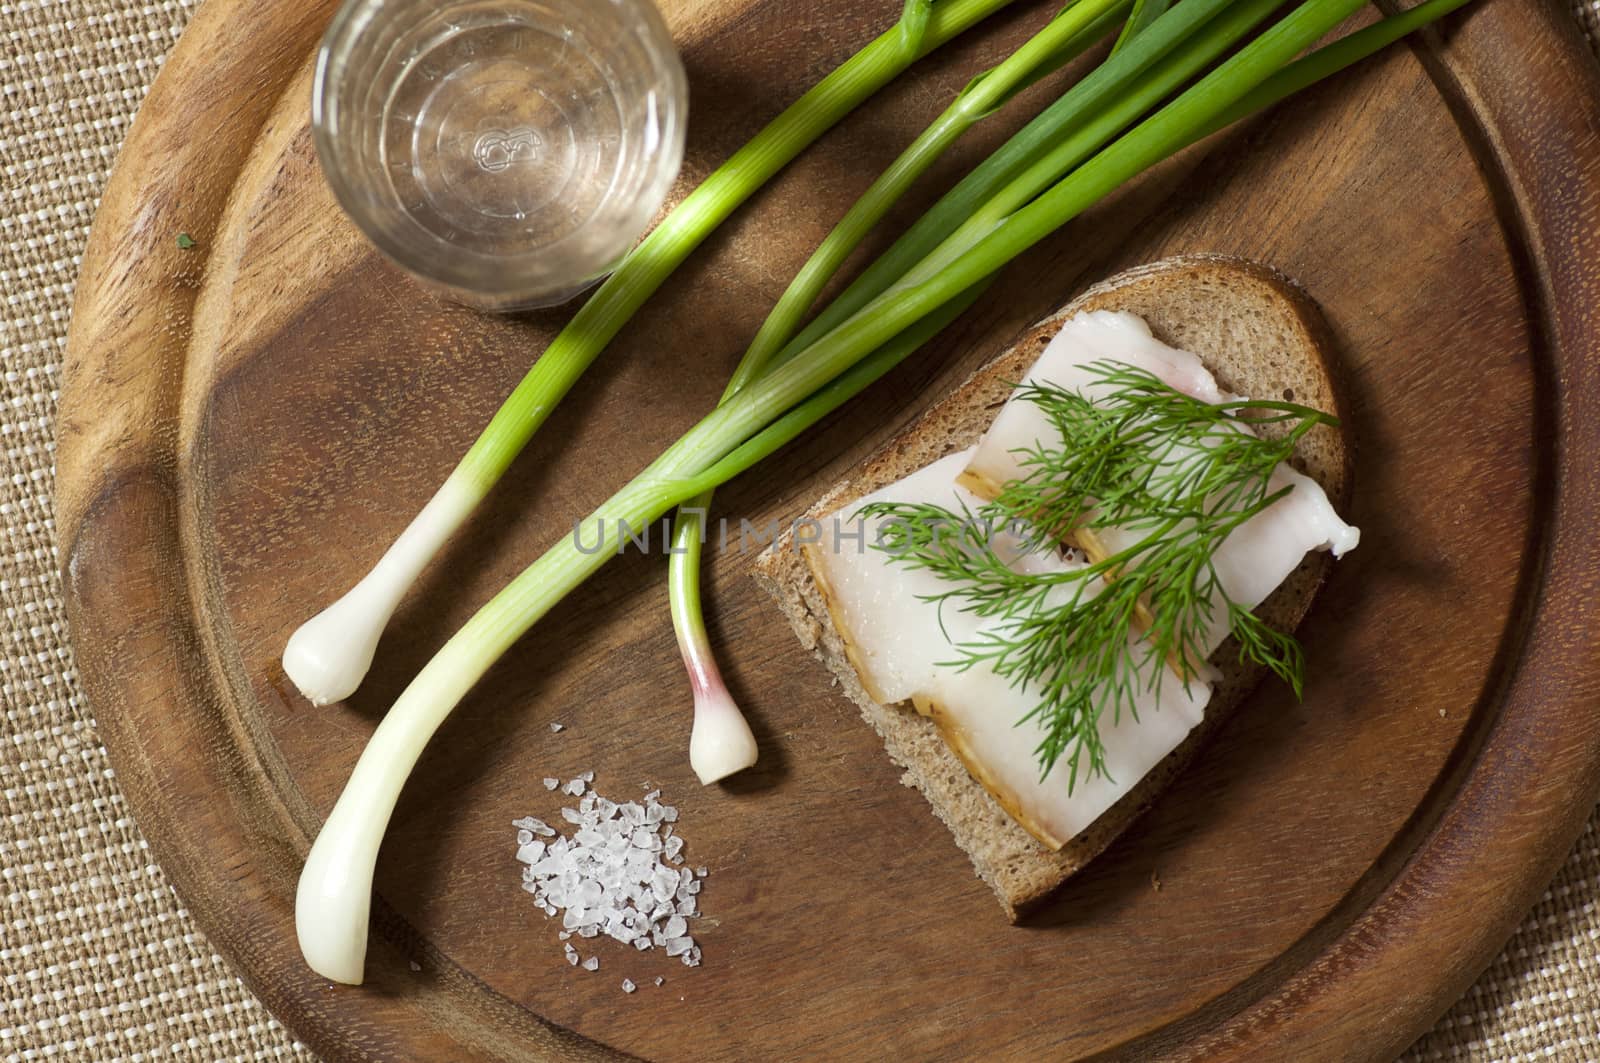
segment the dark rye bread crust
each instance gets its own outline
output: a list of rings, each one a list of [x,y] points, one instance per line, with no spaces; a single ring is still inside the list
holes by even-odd
[[[979,370],[821,498],[805,515],[819,519],[953,451],[972,445],[1066,318],[1085,309],[1127,310],[1144,318],[1160,340],[1198,354],[1224,390],[1260,398],[1288,398],[1343,417],[1328,358],[1332,348],[1326,325],[1311,299],[1287,278],[1263,265],[1219,256],[1184,256],[1129,270],[1095,286],[1023,334],[1008,351]],[[905,769],[902,781],[920,790],[998,897],[1010,920],[1016,922],[1101,851],[1146,809],[1261,679],[1261,669],[1241,666],[1231,641],[1211,658],[1222,673],[1201,725],[1112,808],[1056,853],[1048,850],[1011,819],[947,746],[934,723],[907,703],[880,705],[863,688],[831,619],[825,596],[788,535],[757,559],[756,578],[778,602],[803,644],[821,658],[883,739],[891,759]],[[1341,512],[1347,503],[1352,459],[1342,433],[1319,427],[1298,446],[1293,464],[1320,483]],[[1298,626],[1331,562],[1328,554],[1312,553],[1258,611],[1283,631]]]

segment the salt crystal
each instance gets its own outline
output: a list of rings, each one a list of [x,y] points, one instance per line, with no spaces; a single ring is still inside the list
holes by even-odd
[[[636,987],[635,983],[628,979],[624,979],[621,984],[622,989],[627,993],[632,993],[635,991]]]
[[[576,825],[582,823],[582,817],[580,813],[574,809],[568,808],[563,808],[560,813],[565,821]]]
[[[641,936],[634,940],[633,944],[640,951],[648,950],[652,947],[652,943],[649,937]]]
[[[543,855],[546,847],[544,842],[538,841],[531,841],[531,834],[529,834],[530,841],[521,845],[517,851],[516,858],[519,862],[531,865],[538,861]]]
[[[598,970],[600,966],[600,962],[598,957],[592,955],[582,961],[581,965],[585,970],[592,971]]]
[[[687,934],[686,920],[680,915],[674,915],[666,921],[662,932],[670,938],[677,938]]]
[[[678,818],[678,809],[674,806],[662,806],[662,817],[664,821],[671,823],[676,822]]]
[[[639,827],[632,833],[631,844],[635,847],[641,849],[656,849],[658,841],[653,832],[643,827]]]
[[[579,956],[575,949],[569,944],[564,946],[565,956],[570,965],[576,966],[579,962]]]
[[[598,927],[592,923],[579,928],[578,933],[581,938],[593,938],[597,936],[599,932]]]
[[[547,791],[555,791],[560,784],[558,779],[549,777],[547,777],[542,780],[544,786]]]
[[[681,837],[673,836],[668,839],[665,846],[665,853],[669,859],[675,859],[681,851],[684,843]]]
[[[532,832],[526,828],[518,829],[517,838],[518,845],[526,845],[532,841],[534,836]]]
[[[584,781],[580,779],[572,779],[562,787],[562,792],[575,796],[583,794],[586,788]]]
[[[646,793],[643,799],[647,804],[655,802],[660,797],[661,791],[657,788]]]
[[[695,875],[700,878],[706,877],[708,873],[708,869],[703,866],[695,868]]]
[[[590,769],[579,774],[578,778],[587,783],[593,781],[595,777],[595,773]]]
[[[550,725],[550,729],[552,733],[558,733],[564,730],[564,724],[557,722],[552,722]]]
[[[679,936],[670,938],[665,942],[666,955],[670,957],[680,956],[688,952],[694,946],[691,938]]]
[[[654,980],[654,984],[659,987],[664,984],[664,977],[657,976]]]

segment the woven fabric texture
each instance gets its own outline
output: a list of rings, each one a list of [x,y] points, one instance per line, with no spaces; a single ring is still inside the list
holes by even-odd
[[[312,1058],[259,1004],[199,932],[162,875],[132,819],[78,684],[64,623],[52,516],[53,428],[72,291],[96,203],[139,102],[198,0],[0,0],[0,390],[0,824],[0,1059],[86,1061],[308,1061]],[[1600,823],[1594,818],[1557,878],[1503,953],[1458,1005],[1406,1057],[1414,1061],[1600,1059]],[[1572,9],[1594,42],[1600,42],[1600,0],[1577,0]]]

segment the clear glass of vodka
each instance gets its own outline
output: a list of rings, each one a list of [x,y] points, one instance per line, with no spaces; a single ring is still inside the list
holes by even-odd
[[[552,305],[572,297],[612,270],[658,213],[681,165],[687,109],[686,76],[667,27],[649,0],[346,0],[329,25],[317,58],[312,99],[313,136],[324,171],[340,204],[382,252],[438,290],[469,305],[506,310]]]

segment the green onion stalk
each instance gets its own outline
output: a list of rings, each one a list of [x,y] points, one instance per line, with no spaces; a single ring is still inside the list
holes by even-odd
[[[900,20],[822,80],[763,129],[669,213],[598,288],[517,385],[445,482],[362,580],[291,635],[282,657],[285,672],[313,705],[348,698],[366,676],[382,633],[397,606],[423,569],[463,523],[579,377],[643,303],[716,226],[809,144],[920,58],[1009,4],[1013,0],[906,0]]]
[[[816,249],[772,309],[734,371],[723,395],[723,402],[762,373],[798,329],[806,313],[844,261],[901,196],[962,134],[1030,85],[1075,58],[1108,32],[1127,8],[1129,0],[1076,0],[999,65],[973,79],[946,110],[878,177]],[[758,757],[755,738],[721,676],[706,627],[700,588],[700,569],[705,523],[712,496],[708,491],[682,504],[677,510],[668,585],[672,619],[694,700],[689,763],[704,785],[752,766]]]
[[[927,274],[915,268],[783,364],[774,365],[712,411],[589,516],[590,532],[560,540],[483,607],[425,666],[379,724],[312,848],[301,876],[296,901],[297,935],[311,968],[334,981],[360,982],[363,970],[373,872],[382,837],[403,785],[428,741],[451,710],[501,654],[623,546],[622,523],[640,527],[743,470],[813,422],[811,412],[849,397],[835,390],[843,380],[866,386],[858,371],[900,344],[920,343],[1000,268],[1135,176],[1203,136],[1247,100],[1269,100],[1281,84],[1271,80],[1301,52],[1358,8],[1362,0],[1307,0],[1215,69],[1035,197],[994,222],[947,266]],[[1360,56],[1352,52],[1313,70],[1321,76]],[[1447,0],[1433,10],[1440,13],[1457,0]]]
[[[982,199],[973,228],[988,226],[987,216],[1008,212],[1050,183],[1236,44],[1284,0],[1189,0],[1165,19],[1153,0],[1136,4],[1109,60],[1069,90],[929,213],[930,217],[951,219],[948,225],[921,223],[884,257],[889,260],[932,251],[958,230],[951,201]],[[774,307],[733,374],[724,401],[775,362],[785,361],[815,328],[794,339],[802,317],[850,253],[907,187],[958,135],[1041,75],[1080,53],[1107,30],[1126,5],[1083,6],[1071,7],[998,67],[974,79],[943,114],[876,181],[821,244]],[[754,764],[757,745],[722,678],[706,630],[699,584],[703,531],[711,496],[708,492],[679,507],[669,577],[671,615],[696,706],[690,745],[691,767],[705,784]],[[882,290],[858,282],[818,320],[838,321]],[[886,273],[881,259],[864,279]],[[1134,49],[1130,27],[1142,35]]]

